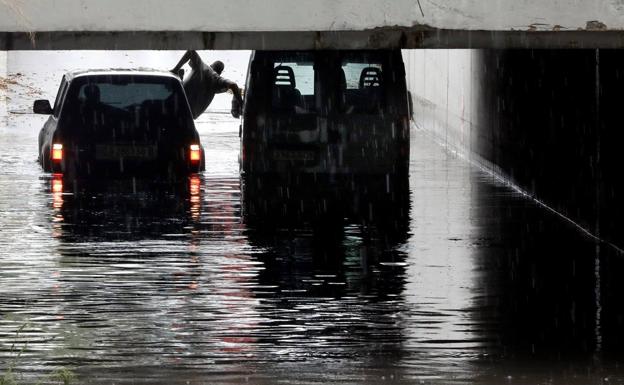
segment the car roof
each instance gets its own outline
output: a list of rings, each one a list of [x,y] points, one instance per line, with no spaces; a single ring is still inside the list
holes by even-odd
[[[163,70],[143,68],[131,69],[116,69],[110,68],[108,69],[98,69],[80,70],[70,71],[65,74],[66,81],[70,81],[76,78],[94,76],[103,76],[101,75],[110,76],[149,76],[173,78],[180,80],[180,78],[171,72]]]

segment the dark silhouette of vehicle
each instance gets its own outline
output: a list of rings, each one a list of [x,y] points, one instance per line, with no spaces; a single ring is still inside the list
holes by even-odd
[[[205,169],[204,151],[200,141],[180,79],[171,73],[147,70],[92,70],[67,73],[62,79],[53,108],[47,100],[36,100],[33,109],[35,113],[51,115],[39,133],[39,161],[44,171],[61,174],[70,178],[95,177],[148,177],[166,181],[175,181]]]
[[[289,173],[339,176],[344,174],[397,175],[407,173],[409,161],[409,128],[410,110],[405,79],[405,70],[400,50],[352,51],[256,51],[251,55],[246,84],[246,91],[241,132],[241,169],[244,174],[278,174]]]

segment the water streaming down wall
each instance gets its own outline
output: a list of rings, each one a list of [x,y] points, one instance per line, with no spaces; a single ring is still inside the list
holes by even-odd
[[[620,144],[624,138],[621,111],[621,98],[624,87],[624,55],[616,50],[404,50],[409,85],[414,101],[414,117],[417,125],[430,133],[451,149],[496,172],[528,193],[599,237],[622,247],[624,243],[622,237],[624,206],[617,198],[624,190],[619,171],[622,158]]]

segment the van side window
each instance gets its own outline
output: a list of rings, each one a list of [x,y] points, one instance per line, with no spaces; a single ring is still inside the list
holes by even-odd
[[[272,99],[271,97],[272,111],[280,113],[288,113],[303,114],[315,112],[315,72],[313,62],[277,62],[273,64],[272,85]]]
[[[341,83],[343,111],[349,113],[377,114],[382,112],[385,105],[386,84],[384,80],[384,74],[381,63],[367,63],[347,61],[343,61],[342,66],[342,74],[343,78]]]

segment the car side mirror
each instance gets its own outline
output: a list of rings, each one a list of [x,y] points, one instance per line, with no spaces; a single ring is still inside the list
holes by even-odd
[[[36,100],[34,103],[33,108],[33,112],[37,114],[44,114],[49,115],[53,113],[53,110],[48,100]]]

